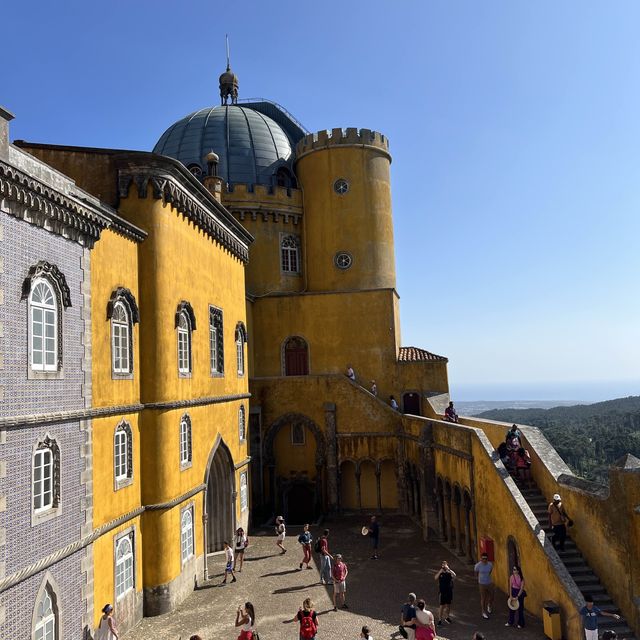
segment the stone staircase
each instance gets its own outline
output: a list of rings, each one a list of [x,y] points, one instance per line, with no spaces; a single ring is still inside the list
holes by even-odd
[[[559,556],[578,587],[584,593],[592,594],[595,606],[606,612],[621,614],[621,612],[611,598],[597,576],[591,568],[572,539],[568,536],[565,542],[565,551],[558,551]],[[551,535],[551,527],[549,526],[547,509],[550,501],[546,499],[535,483],[531,480],[527,487],[511,473],[513,478],[532,511],[547,535]],[[600,617],[599,622],[600,635],[604,629],[611,629],[615,631],[618,637],[630,640],[636,640],[636,636],[623,618],[617,620],[607,617]]]

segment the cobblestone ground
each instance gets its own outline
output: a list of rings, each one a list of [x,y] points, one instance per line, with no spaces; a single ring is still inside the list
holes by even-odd
[[[370,560],[369,540],[360,534],[362,520],[350,517],[324,523],[330,530],[330,552],[341,553],[349,567],[347,583],[348,610],[333,611],[332,588],[319,584],[318,559],[314,557],[313,570],[298,570],[301,554],[297,539],[300,527],[290,527],[285,545],[289,551],[281,556],[270,531],[258,532],[251,536],[243,570],[238,576],[238,583],[219,586],[224,566],[222,554],[211,555],[209,561],[211,580],[196,591],[171,614],[145,619],[125,636],[125,640],[187,640],[191,634],[199,634],[205,640],[234,640],[239,634],[234,628],[235,614],[238,605],[248,600],[254,603],[261,640],[298,640],[297,625],[291,621],[305,597],[311,597],[319,616],[318,639],[358,640],[362,625],[367,624],[376,640],[401,639],[398,630],[400,607],[411,590],[425,599],[430,610],[437,612],[437,587],[434,576],[442,560],[446,559],[457,574],[452,611],[452,624],[438,627],[440,637],[452,640],[469,640],[475,630],[481,630],[488,640],[519,638],[525,640],[544,638],[541,622],[527,614],[525,630],[504,627],[507,617],[506,595],[496,591],[495,611],[490,621],[481,618],[478,593],[472,567],[436,543],[423,543],[415,525],[407,518],[389,517],[381,521],[380,560]],[[316,526],[312,531],[314,538],[320,533]]]

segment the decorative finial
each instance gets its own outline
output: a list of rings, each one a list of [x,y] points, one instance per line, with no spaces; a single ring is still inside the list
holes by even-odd
[[[230,62],[230,55],[228,34],[226,37],[226,48],[227,64],[226,71],[220,76],[219,81],[221,101],[222,106],[228,104],[228,99],[230,96],[232,104],[237,104],[238,94],[238,77],[231,71]]]

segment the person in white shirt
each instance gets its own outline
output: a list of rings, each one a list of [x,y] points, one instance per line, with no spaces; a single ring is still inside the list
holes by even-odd
[[[221,584],[227,584],[227,576],[229,573],[232,577],[231,583],[236,582],[236,577],[233,569],[234,559],[234,554],[232,549],[228,542],[224,541],[224,546],[226,561],[226,565],[225,569],[224,578]]]
[[[286,549],[283,544],[286,536],[286,531],[285,524],[283,516],[277,516],[275,530],[277,537],[277,545],[281,550],[281,554],[285,554],[287,550]]]

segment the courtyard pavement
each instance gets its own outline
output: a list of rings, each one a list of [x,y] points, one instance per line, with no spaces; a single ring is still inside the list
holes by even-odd
[[[371,561],[369,539],[361,535],[360,530],[365,521],[355,517],[346,517],[324,522],[330,530],[329,547],[332,554],[341,553],[349,568],[347,583],[348,610],[333,611],[332,588],[320,584],[316,553],[313,559],[314,570],[298,569],[302,554],[297,539],[302,527],[289,526],[286,542],[287,554],[281,555],[271,531],[258,531],[251,535],[243,569],[236,583],[219,586],[224,570],[224,555],[216,554],[209,555],[209,569],[212,579],[197,589],[172,613],[145,619],[134,629],[124,636],[124,640],[188,640],[191,634],[198,634],[205,640],[234,640],[239,634],[234,627],[236,607],[248,600],[254,603],[261,640],[298,640],[297,624],[291,622],[304,598],[311,597],[319,617],[318,639],[357,640],[362,626],[367,623],[375,640],[401,640],[398,628],[401,607],[410,591],[425,599],[430,610],[437,614],[437,585],[433,577],[444,558],[458,575],[455,585],[451,624],[438,627],[439,637],[454,640],[469,640],[476,629],[482,631],[488,640],[499,638],[503,640],[544,638],[541,621],[527,614],[525,630],[504,627],[507,617],[506,595],[496,590],[495,610],[490,620],[482,620],[476,581],[472,567],[437,543],[424,543],[416,526],[408,518],[392,516],[381,519],[380,559]],[[314,541],[324,527],[313,527]]]

